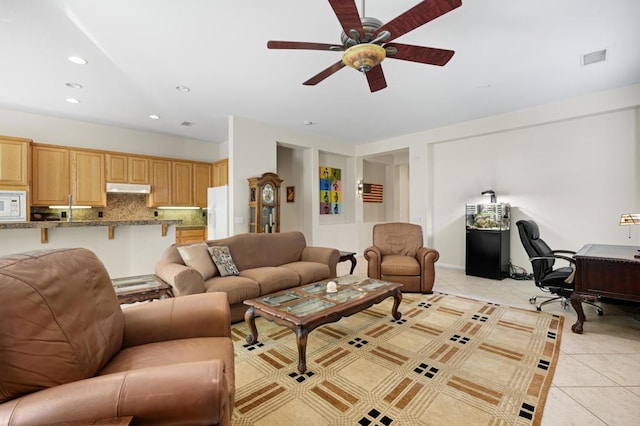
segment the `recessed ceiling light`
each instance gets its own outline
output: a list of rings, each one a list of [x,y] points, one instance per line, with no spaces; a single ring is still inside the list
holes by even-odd
[[[151,119],[156,120],[160,119],[160,116],[156,114],[150,114],[149,117]]]
[[[81,102],[81,101],[75,98],[68,98],[64,100],[69,103],[76,104],[82,103]]]
[[[312,121],[306,120],[303,123],[303,124],[309,126],[307,125],[312,125],[313,123]]]
[[[492,86],[488,83],[480,83],[476,85],[476,88],[489,88]]]
[[[84,65],[88,63],[88,61],[83,58],[76,56],[72,56],[68,58],[68,60],[75,64]]]
[[[178,85],[177,87],[176,85],[176,90],[182,92],[189,92],[191,90],[190,88],[186,86]]]
[[[68,82],[64,84],[67,85],[65,86],[72,88],[77,89],[81,89],[84,87],[81,84],[73,82]]]

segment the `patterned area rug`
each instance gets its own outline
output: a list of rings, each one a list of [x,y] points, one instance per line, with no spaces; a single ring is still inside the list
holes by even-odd
[[[401,306],[402,318],[396,322],[390,315],[392,304],[391,298],[362,312],[316,329],[309,334],[307,350],[307,372],[301,375],[297,370],[297,350],[294,333],[289,329],[258,318],[256,322],[260,341],[252,346],[244,342],[249,330],[243,321],[232,326],[236,357],[236,392],[233,425],[491,425],[539,425],[559,354],[563,317],[541,312],[523,310],[435,292],[431,295],[404,294]]]

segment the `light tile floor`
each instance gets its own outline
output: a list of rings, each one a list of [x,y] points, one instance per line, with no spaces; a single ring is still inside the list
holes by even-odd
[[[598,317],[593,306],[583,305],[587,319],[584,325],[584,334],[578,335],[571,332],[571,326],[576,320],[575,311],[569,306],[564,310],[558,302],[543,306],[543,311],[565,316],[561,346],[561,353],[545,408],[542,422],[542,426],[571,425],[640,425],[640,309],[640,305],[600,303],[604,310],[604,316]],[[545,294],[531,281],[522,281],[507,279],[500,281],[468,276],[461,270],[436,267],[435,291],[468,297],[500,304],[535,310],[535,305],[528,303],[531,296]],[[366,260],[360,255],[354,275],[366,276]],[[338,275],[349,274],[350,262],[338,263]]]

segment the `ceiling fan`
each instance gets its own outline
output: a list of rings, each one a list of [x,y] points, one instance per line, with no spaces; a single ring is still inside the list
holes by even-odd
[[[389,42],[462,5],[461,0],[425,0],[385,24],[375,18],[364,17],[364,0],[363,1],[363,18],[360,17],[354,0],[328,0],[342,27],[341,40],[342,44],[331,44],[308,42],[282,41],[268,41],[267,45],[268,49],[296,49],[344,51],[342,59],[304,82],[303,85],[315,85],[346,66],[353,67],[366,75],[371,93],[388,87],[380,64],[385,57],[439,66],[443,66],[451,59],[455,52],[451,50],[395,43]]]

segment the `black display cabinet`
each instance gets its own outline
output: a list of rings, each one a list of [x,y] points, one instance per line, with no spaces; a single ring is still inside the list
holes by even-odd
[[[510,255],[510,205],[506,203],[491,203],[487,204],[466,204],[466,254],[465,271],[467,275],[500,280],[509,277]]]

